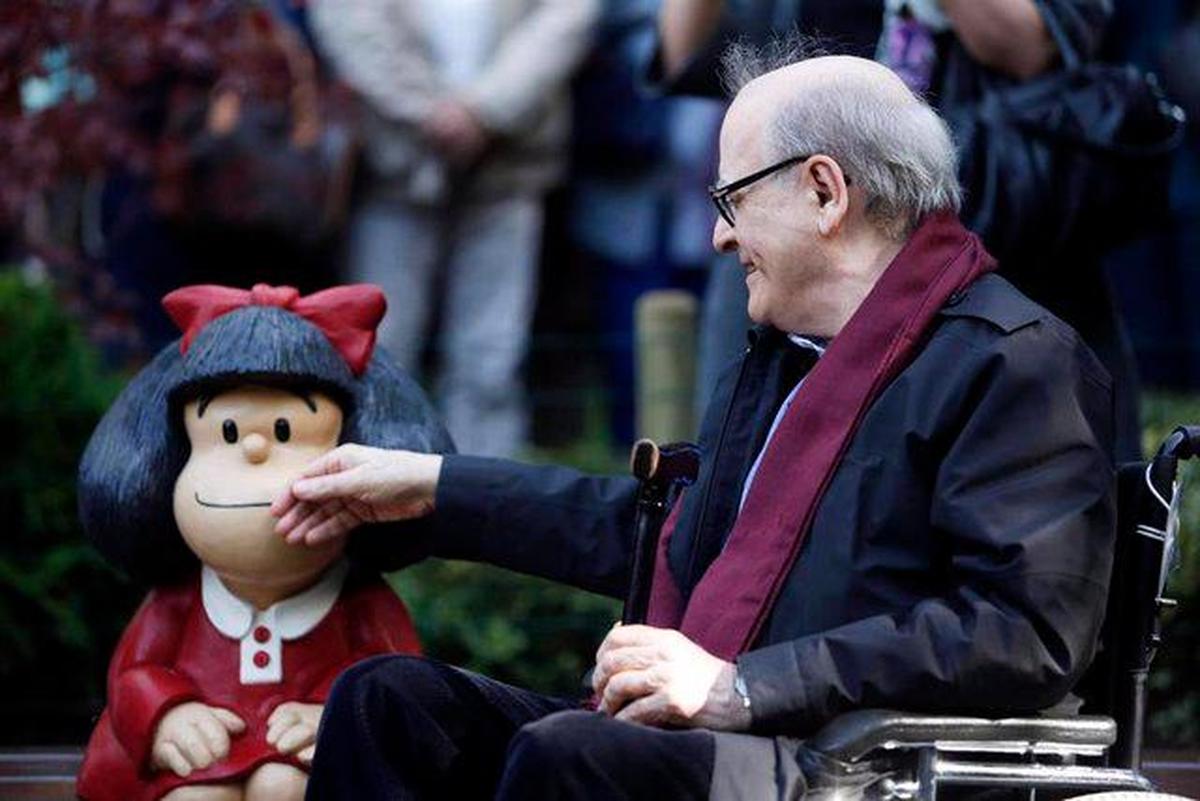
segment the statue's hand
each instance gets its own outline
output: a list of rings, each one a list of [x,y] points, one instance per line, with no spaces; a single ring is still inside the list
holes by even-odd
[[[269,718],[266,741],[283,754],[295,754],[302,763],[311,764],[315,749],[316,736],[324,705],[295,702],[285,702],[276,707]]]
[[[168,711],[161,720],[156,731],[151,751],[151,765],[156,770],[170,770],[180,777],[186,777],[194,770],[204,769],[229,755],[230,737],[245,730],[245,722],[231,711],[197,702],[186,702]]]

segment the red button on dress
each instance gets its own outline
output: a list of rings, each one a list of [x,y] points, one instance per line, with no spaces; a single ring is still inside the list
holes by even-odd
[[[270,657],[268,653],[264,651],[259,651],[254,654],[253,659],[254,665],[261,669],[268,666],[270,662]]]
[[[266,626],[257,626],[253,633],[254,639],[259,643],[265,643],[271,638],[271,632]]]

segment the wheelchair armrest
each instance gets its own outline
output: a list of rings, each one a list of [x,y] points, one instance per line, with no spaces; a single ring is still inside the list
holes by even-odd
[[[878,749],[895,750],[933,747],[940,751],[1004,753],[1045,753],[1100,756],[1116,739],[1116,725],[1110,717],[1094,716],[994,719],[919,714],[887,710],[858,710],[841,715],[828,723],[807,742],[816,751],[843,762],[853,762]]]

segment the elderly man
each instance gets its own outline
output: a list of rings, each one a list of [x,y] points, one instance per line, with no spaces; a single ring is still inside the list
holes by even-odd
[[[329,700],[316,755],[309,797],[470,798],[796,798],[804,786],[802,737],[842,711],[872,706],[981,713],[1026,713],[1062,703],[1093,654],[1110,568],[1113,522],[1110,461],[1111,387],[1102,368],[1069,328],[991,273],[992,259],[957,221],[954,152],[942,121],[885,68],[858,58],[828,57],[791,64],[746,82],[730,108],[721,135],[715,247],[736,252],[747,277],[750,315],[758,324],[740,365],[720,382],[701,436],[701,476],[671,512],[658,556],[648,625],[613,628],[599,649],[594,679],[598,712],[429,661],[392,657],[364,663],[343,675]],[[627,585],[634,482],[476,458],[386,452],[348,445],[315,464],[275,504],[281,534],[301,547],[343,534],[361,520],[424,518],[425,531],[392,534],[387,549],[485,561],[618,596]],[[764,69],[735,55],[732,71],[745,78]]]

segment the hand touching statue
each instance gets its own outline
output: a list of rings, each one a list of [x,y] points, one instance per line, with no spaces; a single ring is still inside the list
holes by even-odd
[[[275,530],[290,543],[313,546],[343,535],[360,524],[413,519],[432,512],[442,460],[441,455],[388,450],[348,444],[339,447],[310,464],[296,481],[272,504],[271,511],[278,519]]]

